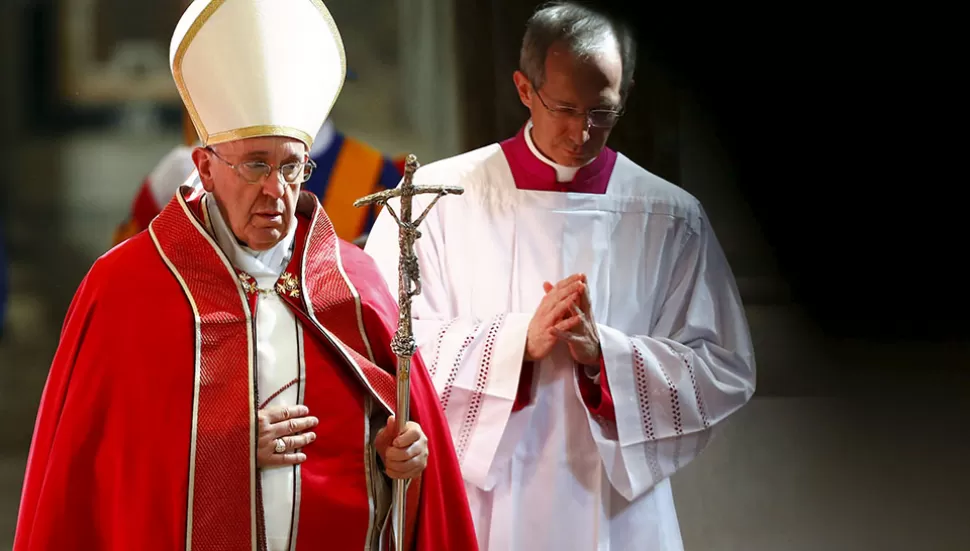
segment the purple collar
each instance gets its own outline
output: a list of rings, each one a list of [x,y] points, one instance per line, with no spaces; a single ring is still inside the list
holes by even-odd
[[[571,182],[557,182],[555,169],[536,157],[529,148],[524,135],[526,126],[523,126],[515,136],[500,143],[508,162],[517,188],[521,190],[570,192],[596,194],[605,194],[617,157],[617,153],[606,146],[594,161],[579,169]]]

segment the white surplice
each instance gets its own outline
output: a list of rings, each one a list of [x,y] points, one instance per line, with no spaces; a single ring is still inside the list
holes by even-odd
[[[300,375],[298,333],[300,329],[299,321],[276,292],[258,293],[256,312],[256,365],[258,401],[260,405],[281,388],[287,387],[263,407],[291,406],[299,403],[298,384],[287,386]],[[207,194],[205,200],[207,220],[210,231],[231,264],[255,278],[260,289],[272,290],[291,257],[296,224],[292,224],[290,230],[278,244],[265,251],[255,251],[239,244],[221,214],[212,195]],[[296,467],[290,465],[260,468],[262,502],[268,551],[286,551],[291,545]]]
[[[755,362],[744,312],[732,273],[698,200],[618,154],[605,194],[517,190],[508,161],[498,143],[471,152],[422,167],[415,173],[414,184],[463,185],[464,195],[443,197],[421,225],[415,250],[420,263],[422,290],[413,300],[414,329],[419,348],[431,374],[452,431],[482,549],[487,551],[600,550],[676,551],[684,548],[668,478],[705,448],[713,428],[750,399],[755,389]],[[617,422],[591,415],[579,394],[576,365],[563,344],[535,367],[533,401],[521,411],[511,412],[522,369],[527,327],[544,293],[543,281],[556,282],[575,273],[586,273]],[[375,259],[394,294],[398,283],[398,227],[384,209],[364,249]],[[432,196],[415,196],[415,216],[420,214]]]

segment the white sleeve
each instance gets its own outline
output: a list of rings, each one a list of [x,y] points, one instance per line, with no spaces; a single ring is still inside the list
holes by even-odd
[[[488,478],[492,465],[504,459],[497,457],[498,445],[508,423],[516,396],[523,360],[527,330],[532,314],[506,313],[487,319],[478,319],[462,314],[450,293],[448,281],[459,267],[447,266],[441,253],[444,245],[442,226],[436,211],[437,205],[420,226],[422,234],[414,246],[420,269],[421,293],[412,300],[413,327],[419,350],[437,391],[449,425],[463,475],[466,481],[488,491],[493,483]],[[375,261],[392,293],[396,295],[398,287],[399,242],[397,224],[385,207],[377,218],[364,249]],[[415,217],[422,212],[427,202],[414,198]],[[397,199],[388,204],[397,211]]]
[[[653,328],[644,328],[644,334],[628,334],[605,325],[598,325],[606,375],[616,417],[615,425],[588,414],[590,426],[612,483],[618,492],[628,500],[634,499],[690,462],[708,444],[712,429],[749,401],[755,390],[755,359],[743,308],[733,275],[721,248],[705,219],[701,232],[689,234],[673,269],[670,285],[660,315]]]

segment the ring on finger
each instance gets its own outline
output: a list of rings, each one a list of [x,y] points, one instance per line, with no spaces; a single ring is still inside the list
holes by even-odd
[[[277,438],[276,441],[274,451],[277,454],[281,454],[285,452],[287,448],[285,441],[281,438]]]

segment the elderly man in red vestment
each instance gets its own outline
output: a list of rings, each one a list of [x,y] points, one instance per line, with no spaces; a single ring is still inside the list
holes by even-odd
[[[389,347],[397,316],[396,305],[371,260],[359,249],[339,239],[316,197],[299,189],[314,167],[307,154],[344,81],[346,56],[331,15],[319,0],[198,0],[189,7],[175,31],[171,55],[172,73],[203,144],[192,153],[205,190],[182,189],[148,228],[98,259],[83,281],[70,308],[40,406],[26,473],[14,547],[18,551],[55,549],[148,550],[224,550],[387,549],[393,542],[392,523],[405,522],[406,548],[463,551],[476,548],[473,527],[449,430],[424,367],[417,361],[412,370],[412,421],[399,428],[393,418],[395,361]],[[409,479],[405,518],[391,518],[390,478]]]

